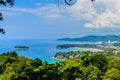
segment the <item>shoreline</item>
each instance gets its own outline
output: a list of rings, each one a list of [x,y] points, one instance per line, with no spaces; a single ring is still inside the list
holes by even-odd
[[[75,50],[75,48],[72,50],[71,51],[78,51],[82,52],[87,51],[100,52],[104,52],[104,50],[103,49],[91,48],[80,48],[80,50],[77,46],[77,50]],[[63,58],[58,58],[53,56],[52,59],[56,60],[65,61],[67,59]],[[83,49],[83,50],[82,51],[82,49]],[[69,52],[69,51],[68,50],[68,52]]]
[[[70,48],[73,50],[71,51],[82,51],[80,52],[84,51],[88,51],[99,52],[103,52],[104,50],[103,49],[93,48],[83,48],[79,47]]]
[[[61,61],[65,61],[65,59],[55,58],[57,57],[52,57],[52,59]]]

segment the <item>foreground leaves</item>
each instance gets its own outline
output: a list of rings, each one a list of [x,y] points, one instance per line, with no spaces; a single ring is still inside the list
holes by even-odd
[[[44,62],[37,58],[33,60],[25,57],[23,56],[18,56],[16,52],[9,52],[1,54],[0,55],[0,80],[120,80],[120,68],[119,61],[120,63],[120,58],[116,56],[106,56],[102,54],[92,54],[84,53],[78,58],[69,59],[67,60],[52,64],[48,64],[47,62]]]

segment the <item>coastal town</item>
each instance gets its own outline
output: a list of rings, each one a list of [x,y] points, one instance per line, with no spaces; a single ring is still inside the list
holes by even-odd
[[[116,41],[112,41],[108,40],[108,42],[104,42],[100,41],[96,44],[100,47],[113,49],[113,51],[112,51],[114,55],[117,55],[115,56],[120,55],[120,42]]]
[[[80,48],[80,50],[77,50],[65,52],[57,52],[53,58],[55,59],[62,60],[66,60],[67,59],[79,57],[80,55],[86,52],[86,53],[93,54],[100,54],[98,53],[102,54],[101,53],[106,55],[110,55],[119,56],[120,54],[120,42],[116,41],[112,41],[108,40],[107,42],[99,41],[93,44],[65,44],[57,45],[56,48],[60,49],[77,48],[75,47]],[[84,52],[83,50],[82,52],[81,49],[81,48],[85,48]]]

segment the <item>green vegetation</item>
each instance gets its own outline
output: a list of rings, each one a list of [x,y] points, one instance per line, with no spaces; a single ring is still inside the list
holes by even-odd
[[[55,47],[58,49],[62,49],[73,48],[77,48],[75,47],[80,48],[85,48],[98,49],[102,51],[112,51],[116,49],[119,49],[120,45],[120,43],[109,43],[111,44],[107,43],[104,43],[100,44],[60,44]]]
[[[59,44],[61,45],[57,45],[56,48],[71,48],[75,47],[88,48],[97,48],[99,47],[95,44]]]
[[[115,43],[112,45],[119,47],[120,47],[120,43]]]
[[[27,46],[15,46],[14,49],[17,50],[26,50],[30,48]]]
[[[54,59],[63,60],[74,58],[79,58],[82,54],[87,53],[91,55],[96,54],[104,54],[106,56],[116,56],[114,55],[119,56],[120,56],[120,52],[119,50],[110,49],[112,50],[108,49],[105,49],[107,50],[100,52],[102,51],[98,52],[86,51],[81,51],[83,52],[79,51],[75,51],[63,52],[57,52],[54,57]],[[117,52],[115,52],[116,50]],[[118,52],[118,51],[119,51],[119,52]]]
[[[63,60],[73,58],[78,57],[83,53],[79,51],[71,51],[69,52],[57,52],[54,57],[56,59]]]
[[[26,58],[22,56],[18,56],[16,52],[12,51],[14,52],[9,52],[1,54],[0,55],[0,80],[120,80],[120,57],[114,56],[105,56],[105,55],[100,53],[98,54],[90,54],[87,52],[82,53],[78,58],[67,59],[67,60],[59,62],[53,64],[49,64],[46,62],[44,62],[37,58],[33,60],[28,58]]]
[[[78,38],[64,38],[58,39],[56,40],[65,41],[74,41],[87,42],[99,42],[97,41],[107,42],[108,40],[113,41],[120,41],[120,36],[114,35],[107,35],[103,36],[95,35],[91,35],[89,36],[85,36]]]

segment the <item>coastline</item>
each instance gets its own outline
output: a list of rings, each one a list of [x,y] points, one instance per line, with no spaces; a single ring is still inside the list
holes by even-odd
[[[65,61],[65,59],[63,59],[57,58],[53,56],[52,59],[61,61]]]
[[[103,49],[93,48],[86,48],[74,47],[76,48],[71,48],[73,52],[74,51],[88,51],[99,52],[103,52],[104,50]]]
[[[99,52],[104,52],[104,50],[103,49],[91,48],[78,48],[77,46],[76,50],[74,47],[71,51],[78,51],[82,52],[86,51]],[[67,59],[62,56],[58,56],[58,57],[53,56],[52,59],[56,60],[65,61]],[[68,50],[68,52],[69,52],[69,51]],[[72,56],[72,58],[73,58],[73,57]]]

